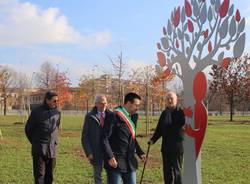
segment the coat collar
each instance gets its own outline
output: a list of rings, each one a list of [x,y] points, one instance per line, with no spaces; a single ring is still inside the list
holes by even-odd
[[[95,106],[90,113],[91,115],[95,115],[95,117],[98,113],[97,108]],[[105,111],[105,115],[111,113],[111,111],[107,108]]]

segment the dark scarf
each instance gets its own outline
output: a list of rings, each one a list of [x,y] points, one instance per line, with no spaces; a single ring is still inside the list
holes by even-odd
[[[167,124],[171,125],[172,123],[172,117],[171,116],[174,110],[174,108],[168,107],[166,109],[166,113],[165,120],[166,124]]]

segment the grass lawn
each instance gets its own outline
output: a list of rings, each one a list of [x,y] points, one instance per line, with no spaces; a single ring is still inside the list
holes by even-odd
[[[209,184],[250,184],[250,177],[249,173],[250,169],[250,116],[246,117],[235,117],[235,122],[231,123],[227,122],[228,117],[209,117],[209,124],[205,140],[202,151],[202,183]],[[0,142],[0,184],[28,184],[33,183],[32,166],[32,161],[30,153],[30,146],[24,134],[24,126],[20,117],[16,116],[0,116],[0,128],[4,138]],[[60,184],[83,183],[85,184],[92,183],[92,169],[83,154],[80,141],[82,124],[82,117],[78,116],[63,116],[62,123],[62,130],[60,134],[60,142],[58,152],[57,164],[55,172],[55,183]],[[151,147],[148,164],[145,173],[145,183],[161,184],[163,180],[161,158],[160,150],[161,140],[157,144]],[[145,126],[144,119],[141,119],[138,126],[138,141],[146,152],[147,145],[146,143],[149,137],[144,134]],[[137,175],[137,181],[139,181],[143,164],[141,162]],[[154,123],[150,124],[151,131],[156,127],[157,116]],[[105,172],[104,179],[105,181]]]

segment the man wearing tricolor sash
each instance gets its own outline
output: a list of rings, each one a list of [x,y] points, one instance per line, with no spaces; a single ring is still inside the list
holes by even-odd
[[[104,136],[103,140],[106,160],[105,163],[105,168],[107,172],[107,184],[120,184],[122,180],[124,184],[136,184],[136,170],[138,167],[138,163],[135,154],[137,154],[141,160],[145,160],[145,155],[138,143],[136,139],[136,125],[138,117],[137,111],[140,105],[141,97],[135,93],[128,93],[125,97],[124,101],[124,105],[117,107],[114,111],[114,120],[107,123],[104,127]]]

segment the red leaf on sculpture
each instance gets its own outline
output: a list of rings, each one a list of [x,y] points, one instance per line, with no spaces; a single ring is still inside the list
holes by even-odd
[[[212,50],[212,45],[211,41],[209,41],[208,48],[208,52],[211,52]]]
[[[157,52],[158,61],[160,66],[162,67],[166,66],[167,61],[166,60],[165,54],[161,52]]]
[[[190,17],[192,15],[192,11],[191,6],[189,1],[185,0],[185,13],[187,17]]]
[[[193,32],[194,30],[193,24],[191,20],[189,18],[188,23],[188,28],[189,32]]]
[[[202,33],[204,34],[203,35],[205,39],[208,37],[208,29]]]
[[[161,50],[161,46],[160,43],[157,43],[157,47],[160,51]]]
[[[163,27],[163,34],[166,35],[167,35],[167,32],[165,27]]]
[[[180,20],[180,8],[179,6],[174,14],[173,21],[172,19],[173,23],[173,24],[176,28],[179,24]]]
[[[179,48],[179,43],[177,39],[176,42],[176,48]]]
[[[241,18],[239,10],[237,9],[235,17],[235,19],[238,23],[241,19]]]
[[[220,17],[223,18],[225,17],[228,11],[229,5],[229,0],[224,0],[224,1],[221,6],[220,9]]]
[[[221,65],[223,68],[227,68],[231,61],[231,58],[229,57],[225,58],[224,58],[221,63]]]

